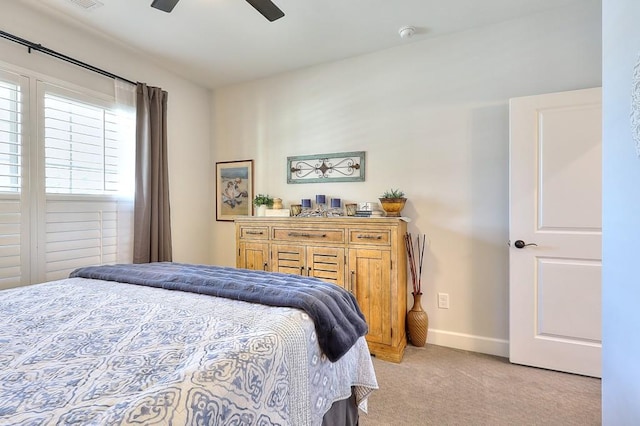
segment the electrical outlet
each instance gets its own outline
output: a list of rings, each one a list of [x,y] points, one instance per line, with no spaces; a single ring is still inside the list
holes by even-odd
[[[449,294],[447,293],[438,293],[438,308],[443,309],[449,309]]]

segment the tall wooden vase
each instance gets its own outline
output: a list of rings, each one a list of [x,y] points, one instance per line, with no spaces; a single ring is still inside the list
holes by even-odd
[[[411,342],[414,346],[423,347],[426,343],[428,327],[428,316],[421,306],[421,301],[422,293],[415,294],[413,292],[414,302],[412,309],[407,312],[407,324],[410,343]]]

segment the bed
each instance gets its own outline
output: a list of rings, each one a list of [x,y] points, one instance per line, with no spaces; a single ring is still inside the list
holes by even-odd
[[[120,273],[134,278],[129,283],[117,281],[102,269],[84,268],[67,279],[0,291],[0,424],[31,425],[67,424],[160,425],[320,425],[358,422],[353,413],[354,406],[366,411],[367,398],[377,385],[371,359],[360,326],[355,326],[355,334],[343,339],[343,325],[353,327],[362,316],[352,295],[336,286],[307,278],[293,278],[287,275],[208,266],[165,263],[164,268],[150,279],[143,265],[112,265],[105,268],[124,266]],[[272,284],[284,284],[287,297],[294,299],[293,307],[273,306]],[[301,294],[315,293],[327,285],[330,292],[339,289],[330,303],[304,300]],[[224,276],[217,284],[196,274],[186,280],[181,271],[195,268],[211,275]],[[337,315],[339,326],[317,316],[328,307]],[[249,295],[248,302],[227,297],[235,291]],[[345,307],[354,303],[354,310],[347,312]]]

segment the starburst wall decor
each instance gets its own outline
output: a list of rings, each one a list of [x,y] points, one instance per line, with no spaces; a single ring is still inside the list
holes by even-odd
[[[632,136],[635,142],[636,153],[639,158],[640,156],[640,56],[633,70],[631,101],[631,126]]]

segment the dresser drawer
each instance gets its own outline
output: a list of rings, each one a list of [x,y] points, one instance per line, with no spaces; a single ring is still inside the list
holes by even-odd
[[[239,228],[239,239],[248,239],[257,240],[255,239],[263,240],[267,240],[269,237],[269,230],[268,226],[249,226],[241,225]]]
[[[273,227],[273,239],[276,241],[296,241],[301,242],[306,241],[321,242],[344,243],[344,229],[322,229],[300,228],[294,228],[282,227],[284,228]]]
[[[390,245],[391,236],[390,234],[390,230],[378,229],[349,229],[349,244],[362,244],[373,245],[386,246]]]

